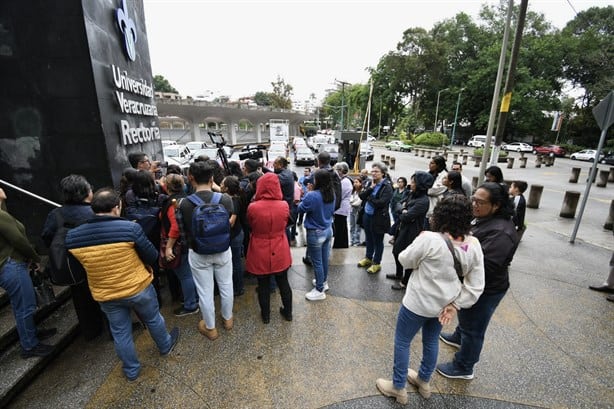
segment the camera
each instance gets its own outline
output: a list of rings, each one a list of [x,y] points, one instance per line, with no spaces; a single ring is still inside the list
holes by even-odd
[[[165,162],[159,162],[158,167],[163,168],[167,168],[168,166],[168,162],[164,161]]]
[[[263,151],[268,148],[264,145],[247,145],[241,150],[245,152],[240,154],[239,157],[240,160],[252,159],[256,160],[260,159],[264,157]]]

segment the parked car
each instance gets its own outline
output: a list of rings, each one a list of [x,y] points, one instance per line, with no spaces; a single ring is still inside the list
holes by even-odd
[[[600,163],[605,164],[614,165],[614,154],[611,153],[605,156],[602,156],[599,162]]]
[[[286,146],[287,145],[278,144],[274,144],[269,147],[267,154],[268,152],[268,160],[273,161],[278,157],[282,156],[280,157],[288,158],[288,150]]]
[[[533,146],[523,142],[512,142],[501,146],[503,147],[501,148],[506,151],[521,152],[532,152],[533,150]]]
[[[298,147],[295,154],[295,165],[307,165],[311,166],[315,165],[315,156],[311,149],[305,146],[306,147]]]
[[[192,151],[194,151],[205,148],[207,147],[206,143],[205,143],[201,141],[190,141],[192,142],[187,142],[185,145]]]
[[[360,146],[360,156],[365,158],[366,161],[370,161],[374,159],[374,151],[372,147],[367,143],[363,142]]]
[[[544,146],[537,146],[533,147],[533,154],[537,154],[548,155],[553,154],[554,156],[558,156],[560,157],[565,156],[566,152],[565,149],[560,146],[556,145],[546,145]]]
[[[372,142],[376,141],[376,138],[374,136],[370,135],[369,136],[368,134],[367,139],[368,142]]]
[[[162,146],[164,147],[172,145],[176,145],[177,144],[176,141],[170,140],[161,140]]]
[[[218,148],[206,147],[205,148],[197,149],[193,151],[192,152],[192,160],[189,162],[192,162],[197,158],[201,156],[208,156],[210,160],[211,159],[215,159],[214,160],[218,158]]]
[[[398,140],[394,140],[385,144],[385,148],[389,150],[405,152],[410,152],[412,148],[412,145],[410,145],[402,141]]]
[[[590,149],[585,149],[587,150],[582,150],[578,152],[576,152],[570,155],[570,159],[575,160],[583,160],[593,162],[595,159],[598,151]],[[603,154],[599,156],[602,158]]]
[[[190,150],[187,146],[178,144],[168,145],[170,146],[163,147],[163,154],[165,159],[163,160],[168,161],[167,157],[168,158],[173,158],[180,163],[186,163],[192,158],[192,154]]]
[[[335,144],[326,144],[320,146],[319,152],[324,152],[324,151],[329,153],[331,158],[330,164],[333,165],[338,161],[339,153],[339,149],[337,145]]]

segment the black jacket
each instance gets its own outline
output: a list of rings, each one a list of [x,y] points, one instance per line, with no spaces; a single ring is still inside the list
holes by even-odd
[[[475,219],[471,232],[480,242],[484,256],[485,276],[485,294],[493,294],[505,291],[509,288],[509,273],[508,269],[517,247],[517,233],[511,218],[495,217],[480,219]]]
[[[374,198],[372,195],[374,188],[371,181],[367,186],[359,195],[359,196],[363,202],[363,209],[367,202],[371,203],[375,210],[373,216],[373,221],[372,228],[374,233],[379,234],[388,233],[390,228],[390,219],[389,206],[393,193],[393,189],[389,179],[385,178],[382,183],[383,183]]]
[[[414,240],[424,229],[424,223],[426,215],[429,209],[430,202],[427,193],[429,187],[432,186],[434,179],[430,173],[418,171],[414,176],[416,183],[416,191],[410,193],[409,197],[404,206],[407,211],[399,213],[399,231],[395,239],[393,250],[393,254],[397,255],[408,247]]]

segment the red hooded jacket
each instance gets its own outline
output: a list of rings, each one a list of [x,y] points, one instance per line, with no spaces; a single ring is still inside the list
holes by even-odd
[[[278,176],[271,172],[265,174],[258,179],[254,199],[249,205],[247,211],[247,218],[251,229],[251,233],[248,250],[246,257],[246,271],[256,275],[263,275],[282,272],[289,268],[293,264],[289,245],[285,230],[290,216],[288,203],[284,201]]]

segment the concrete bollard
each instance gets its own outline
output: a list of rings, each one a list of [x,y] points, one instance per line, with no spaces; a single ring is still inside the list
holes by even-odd
[[[555,157],[552,153],[545,158],[545,166],[549,167],[554,165]]]
[[[539,208],[539,205],[543,191],[543,186],[541,185],[531,185],[529,196],[526,206],[528,207],[526,208],[531,208],[535,209]]]
[[[598,175],[598,181],[596,185],[598,187],[600,187],[605,188],[607,184],[609,173],[609,171],[601,170],[599,170]]]
[[[390,169],[393,170],[395,169],[396,159],[394,156],[390,156]]]
[[[507,167],[508,169],[512,169],[513,168],[514,160],[516,158],[512,157],[508,157],[507,160]]]
[[[614,182],[614,167],[610,167],[609,171],[608,182]]]
[[[527,159],[529,158],[526,157],[521,157],[520,159],[519,157],[520,163],[520,168],[526,168]]]
[[[475,156],[475,159],[474,157],[475,162],[474,167],[478,167],[480,166],[481,158],[482,160],[481,156]]]
[[[525,157],[524,154],[526,153],[522,151],[520,153],[520,157],[521,159]]]
[[[613,227],[614,215],[614,200],[612,200],[610,204],[609,212],[604,225],[604,229],[609,230],[613,230],[614,226]]]
[[[463,154],[462,157],[462,165],[465,166],[467,165],[468,159],[468,154]]]
[[[419,156],[419,151],[421,150],[417,149],[414,149],[414,153],[416,157]]]
[[[561,210],[559,216],[566,218],[574,218],[576,210],[579,200],[581,193],[576,191],[566,191],[565,194]]]
[[[425,157],[426,151],[427,150],[423,149],[422,148],[420,157]]]
[[[479,181],[478,183],[479,178],[478,176],[474,176],[473,178],[472,176],[472,191],[475,191],[477,189],[478,185]]]
[[[581,168],[579,167],[573,167],[572,170],[571,177],[570,175],[569,183],[577,183],[581,172]]]
[[[458,161],[459,154],[458,153],[454,153],[453,156],[453,161]],[[614,169],[613,167],[612,169]]]
[[[447,162],[448,159],[448,152],[446,151],[444,151],[443,155],[442,155]]]
[[[537,155],[535,161],[535,167],[537,168],[541,168],[542,162],[542,155]]]
[[[381,154],[381,161],[383,162],[385,159],[386,155],[385,154]]]

